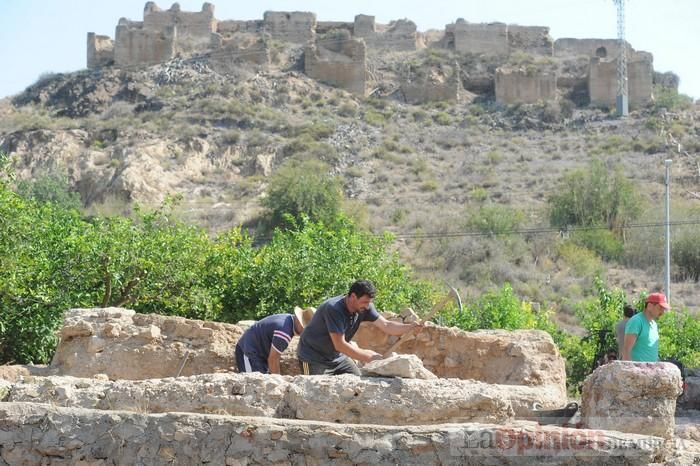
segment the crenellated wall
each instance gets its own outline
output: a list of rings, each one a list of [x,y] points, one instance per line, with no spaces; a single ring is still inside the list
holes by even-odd
[[[446,26],[444,32],[430,31],[430,38],[418,32],[415,22],[402,18],[387,24],[377,24],[374,16],[359,14],[352,21],[318,21],[312,12],[265,11],[262,20],[216,20],[212,3],[204,3],[200,12],[182,12],[178,3],[163,11],[153,1],[145,4],[143,21],[119,20],[113,42],[109,37],[87,33],[87,62],[89,69],[113,64],[120,66],[150,65],[179,57],[188,57],[206,54],[219,71],[233,70],[241,61],[270,67],[270,40],[304,46],[306,75],[359,95],[365,95],[367,78],[367,50],[413,51],[425,46],[453,50],[458,53],[496,56],[500,64],[510,61],[520,63],[517,56],[513,61],[506,57],[519,54],[555,57],[561,60],[579,60],[573,70],[569,65],[558,81],[563,93],[580,105],[592,104],[605,106],[614,104],[616,89],[615,61],[620,51],[620,42],[612,39],[551,39],[548,27],[497,23],[470,23],[461,18]],[[406,102],[418,103],[439,100],[457,100],[462,87],[477,94],[495,95],[500,103],[527,103],[556,98],[557,74],[502,69],[498,72],[486,61],[462,67],[460,80],[423,78],[415,80],[398,79]],[[631,106],[643,105],[651,100],[654,75],[651,54],[636,52],[627,44],[629,56],[629,93]],[[592,57],[588,72],[581,57]]]
[[[508,43],[510,51],[518,50],[526,53],[538,55],[553,56],[553,41],[549,33],[549,27],[532,26],[508,25],[507,33],[508,35]]]
[[[308,12],[285,12],[265,11],[263,18],[263,30],[270,35],[272,39],[295,43],[304,43],[314,38],[316,26],[316,14]]]
[[[209,41],[209,35],[217,30],[217,21],[214,16],[214,6],[209,3],[204,3],[200,12],[182,12],[178,3],[174,3],[170,9],[166,10],[162,10],[153,2],[148,2],[144,9],[143,27],[149,29],[163,31],[172,26],[177,26],[178,38],[183,39],[187,38],[196,40],[205,43]]]

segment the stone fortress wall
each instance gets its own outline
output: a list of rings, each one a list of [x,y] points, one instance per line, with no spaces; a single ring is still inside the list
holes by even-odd
[[[367,95],[369,78],[367,60],[368,52],[382,50],[405,52],[427,47],[448,49],[463,54],[506,56],[524,54],[560,60],[586,56],[590,61],[588,75],[580,77],[587,82],[588,101],[595,106],[614,106],[617,89],[616,60],[620,52],[619,41],[612,39],[551,39],[548,27],[495,23],[470,23],[461,18],[445,27],[440,40],[430,42],[427,35],[419,32],[414,22],[403,18],[386,24],[377,24],[374,16],[359,14],[351,21],[317,21],[315,13],[295,11],[291,12],[267,11],[260,20],[217,20],[211,3],[204,3],[200,12],[182,12],[178,3],[163,11],[153,1],[145,4],[142,22],[121,18],[116,28],[114,40],[106,36],[87,33],[87,67],[94,68],[110,65],[121,67],[142,66],[167,61],[172,58],[205,55],[230,65],[242,61],[264,66],[270,65],[270,44],[275,41],[302,46],[305,52],[304,69],[310,77],[362,96]],[[508,104],[556,100],[571,79],[561,79],[552,69],[503,67],[487,78],[498,102]],[[653,59],[650,53],[636,51],[628,46],[629,103],[632,108],[646,104],[652,99]],[[435,100],[459,100],[462,88],[459,77],[470,71],[456,69],[454,78],[436,82],[412,82],[404,78],[400,86],[407,102],[418,103]]]

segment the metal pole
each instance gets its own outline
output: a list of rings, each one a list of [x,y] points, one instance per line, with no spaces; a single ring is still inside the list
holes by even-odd
[[[671,159],[666,159],[665,162],[665,235],[665,291],[668,301],[671,302],[670,277],[670,198],[670,169],[672,161]]]

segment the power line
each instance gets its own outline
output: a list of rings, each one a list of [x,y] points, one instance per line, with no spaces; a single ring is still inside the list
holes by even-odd
[[[468,237],[483,237],[520,236],[546,234],[556,233],[565,238],[572,233],[587,231],[608,230],[609,228],[605,226],[590,226],[588,227],[568,227],[564,228],[548,227],[509,230],[500,232],[491,232],[480,230],[459,231],[445,232],[433,232],[397,233],[388,231],[397,241],[402,240],[446,239]],[[666,222],[650,222],[646,223],[633,223],[620,227],[625,230],[662,227],[666,225]],[[668,222],[668,225],[672,226],[695,225],[700,225],[700,219],[688,219]],[[272,235],[260,235],[253,238],[254,244],[259,245],[267,241],[272,240]],[[372,236],[381,237],[386,233],[373,233]]]

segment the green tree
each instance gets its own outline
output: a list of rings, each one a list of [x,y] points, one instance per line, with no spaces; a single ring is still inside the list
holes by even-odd
[[[398,255],[388,252],[391,236],[378,237],[357,230],[349,220],[340,218],[332,229],[321,223],[304,220],[296,230],[276,230],[273,239],[267,244],[254,250],[249,239],[235,230],[217,240],[217,254],[211,265],[212,281],[223,287],[220,291],[223,301],[222,317],[230,322],[246,318],[258,318],[271,314],[290,311],[295,305],[316,306],[325,298],[346,292],[350,282],[363,277],[374,282],[379,291],[376,302],[379,309],[394,311],[410,306],[419,311],[429,308],[433,294],[431,284],[413,278],[409,269],[400,263]]]
[[[80,209],[82,205],[79,193],[71,191],[68,178],[64,173],[47,172],[31,180],[23,180],[17,183],[17,191],[23,198],[35,200],[39,202],[50,202],[69,209]]]
[[[564,228],[571,225],[585,227],[604,227],[614,232],[621,237],[624,229],[641,214],[641,199],[633,183],[625,177],[621,165],[610,169],[600,160],[593,160],[587,169],[577,170],[565,176],[560,184],[556,193],[550,196],[549,200],[550,214],[550,221],[553,226]]]
[[[290,158],[277,171],[272,177],[263,204],[268,210],[268,222],[271,227],[283,226],[288,227],[292,225],[304,215],[313,221],[321,221],[330,225],[338,216],[340,212],[343,198],[340,183],[338,179],[328,174],[328,166],[316,160],[308,160],[298,161]]]

